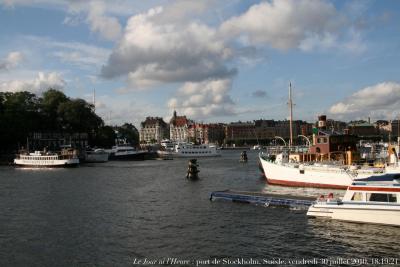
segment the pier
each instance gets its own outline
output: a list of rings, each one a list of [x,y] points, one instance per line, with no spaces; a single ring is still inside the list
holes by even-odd
[[[234,202],[247,203],[266,206],[293,207],[303,209],[307,209],[317,199],[315,198],[300,196],[288,195],[274,194],[240,191],[226,190],[224,191],[215,191],[211,193],[210,198],[211,201],[220,199]]]

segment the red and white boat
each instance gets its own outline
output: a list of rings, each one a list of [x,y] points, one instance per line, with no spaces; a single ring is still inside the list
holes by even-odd
[[[259,158],[262,168],[268,183],[277,185],[303,187],[331,188],[334,189],[345,189],[355,181],[355,180],[370,177],[368,176],[376,175],[376,176],[385,174],[384,169],[380,168],[363,168],[357,169],[356,167],[326,162],[290,162],[288,153],[284,152],[272,157],[260,153]]]
[[[357,155],[356,136],[351,135],[347,132],[338,132],[327,129],[327,121],[325,115],[319,116],[318,127],[313,129],[312,141],[305,136],[308,142],[308,147],[304,150],[300,150],[293,146],[291,85],[289,88],[290,126],[290,139],[288,148],[284,139],[280,137],[274,137],[282,139],[285,143],[284,149],[279,150],[273,149],[270,154],[259,153],[259,161],[268,183],[278,185],[302,187],[313,187],[339,189],[345,189],[352,184],[355,180],[369,177],[383,175],[387,173],[400,173],[400,167],[398,159],[398,153],[394,152],[390,155],[394,157],[391,161],[391,167],[379,168],[354,166],[353,164]]]
[[[308,210],[307,215],[311,217],[320,217],[345,221],[364,223],[369,223],[391,225],[400,226],[400,183],[396,180],[389,184],[387,183],[378,184],[375,182],[356,182],[351,184],[348,188],[343,198],[335,200],[331,194],[327,197],[321,196]]]

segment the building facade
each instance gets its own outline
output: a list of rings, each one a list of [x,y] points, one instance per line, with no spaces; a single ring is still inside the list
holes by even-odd
[[[237,143],[253,141],[257,139],[255,131],[255,126],[254,122],[242,122],[238,121],[240,122],[234,122],[230,123],[225,126],[225,143]]]
[[[199,143],[211,144],[209,143],[216,144],[220,144],[223,142],[225,134],[224,133],[224,124],[220,123],[213,123],[207,124],[199,123],[195,123],[191,125],[190,124],[188,131],[190,141],[191,141]]]
[[[190,141],[189,131],[189,127],[194,124],[191,120],[187,119],[186,116],[177,116],[176,110],[175,112],[174,110],[173,116],[170,121],[170,140],[176,142],[186,142]]]
[[[167,123],[165,123],[163,119],[159,117],[148,117],[141,123],[140,136],[140,143],[144,144],[145,143],[149,144],[152,143],[159,143],[164,139],[168,139],[169,137],[169,129]]]

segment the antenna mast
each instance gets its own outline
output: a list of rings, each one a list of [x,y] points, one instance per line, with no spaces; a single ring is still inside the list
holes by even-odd
[[[292,96],[292,92],[291,81],[289,84],[289,102],[288,102],[290,113],[290,139],[289,146],[290,148],[293,144],[293,107]]]
[[[95,100],[96,102],[95,96],[96,98],[95,93],[95,89],[93,89],[93,111],[95,114],[96,108],[96,103]]]

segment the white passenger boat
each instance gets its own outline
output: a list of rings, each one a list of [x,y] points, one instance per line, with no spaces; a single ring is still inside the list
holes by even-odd
[[[203,144],[197,145],[189,143],[177,143],[179,144],[175,144],[173,148],[165,148],[162,150],[157,151],[158,155],[161,157],[169,156],[170,157],[189,157],[193,158],[202,157],[212,157],[221,156],[220,152],[215,145]]]
[[[311,217],[321,217],[338,220],[365,223],[383,224],[400,226],[400,185],[397,179],[391,183],[363,182],[356,182],[351,184],[348,188],[343,198],[336,200],[331,194],[327,197],[321,196],[308,210],[307,215]]]
[[[75,152],[63,150],[60,154],[47,152],[37,151],[33,153],[22,153],[18,154],[14,160],[14,164],[18,166],[27,167],[44,167],[42,168],[49,167],[71,167],[79,165],[79,160]]]

